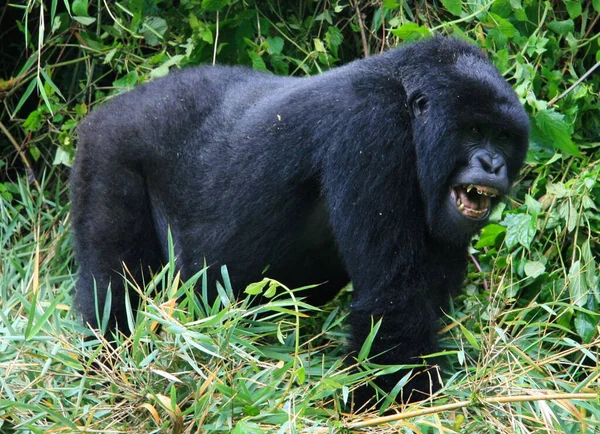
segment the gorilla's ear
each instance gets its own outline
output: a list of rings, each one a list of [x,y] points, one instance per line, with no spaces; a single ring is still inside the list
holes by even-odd
[[[428,100],[426,96],[421,94],[416,94],[411,100],[409,106],[411,114],[413,118],[418,118],[424,114],[425,114],[429,106]]]

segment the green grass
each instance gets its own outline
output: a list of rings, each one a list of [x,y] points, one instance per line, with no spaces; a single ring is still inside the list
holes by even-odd
[[[2,245],[0,276],[0,408],[1,432],[101,432],[105,433],[196,432],[339,432],[345,429],[361,432],[450,433],[458,432],[547,433],[593,433],[600,428],[600,408],[598,400],[598,336],[584,344],[560,319],[571,307],[567,289],[556,291],[552,300],[538,302],[535,298],[518,307],[501,293],[510,272],[495,275],[488,294],[471,286],[456,299],[440,333],[444,389],[431,400],[409,406],[389,405],[385,417],[375,411],[352,411],[346,402],[352,388],[387,368],[366,365],[360,373],[344,363],[345,319],[350,289],[321,310],[302,302],[302,290],[291,291],[279,285],[276,295],[263,304],[233,300],[225,269],[219,300],[208,306],[195,290],[205,288],[202,271],[185,283],[180,281],[172,260],[144,289],[131,282],[128,290],[142,293],[142,308],[135,318],[135,330],[130,338],[119,337],[113,346],[82,325],[70,308],[75,269],[71,255],[66,187],[53,173],[41,182],[42,193],[20,180],[0,202],[0,241]],[[155,285],[162,285],[169,289],[151,297]],[[473,267],[472,279],[481,276]]]
[[[600,74],[600,1],[527,0],[463,1],[321,1],[159,0],[137,1],[35,0],[0,4],[0,307],[0,432],[188,433],[218,431],[242,433],[301,432],[501,433],[545,433],[590,434],[600,432],[600,270],[598,260],[600,249]],[[130,281],[129,290],[142,293],[143,306],[135,319],[134,335],[111,346],[82,325],[70,307],[76,272],[70,243],[68,194],[65,180],[76,149],[75,126],[89,110],[109,97],[179,67],[216,62],[246,66],[283,75],[311,75],[402,43],[429,36],[433,31],[465,38],[482,48],[514,88],[531,117],[532,132],[526,166],[511,195],[474,242],[464,291],[456,297],[440,326],[439,372],[445,387],[429,401],[406,406],[390,405],[391,399],[379,396],[385,415],[373,409],[354,409],[347,403],[353,387],[393,368],[364,364],[351,370],[352,360],[345,360],[346,320],[352,288],[347,288],[333,303],[318,309],[302,303],[302,291],[277,287],[276,295],[259,306],[249,300],[233,301],[225,274],[217,303],[207,307],[202,300],[203,274],[181,283],[172,260],[145,289]],[[159,295],[153,291],[157,284],[168,289]]]

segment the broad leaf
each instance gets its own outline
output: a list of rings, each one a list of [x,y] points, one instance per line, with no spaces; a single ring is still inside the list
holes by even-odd
[[[571,138],[571,127],[564,119],[564,115],[558,113],[552,109],[539,111],[535,117],[535,122],[541,133],[545,141],[549,144],[563,151],[575,156],[581,156],[581,155],[577,147],[573,142]]]
[[[441,2],[446,9],[451,13],[456,16],[461,16],[462,10],[462,4],[461,0],[441,0]]]
[[[528,249],[536,234],[536,226],[535,221],[531,215],[527,214],[509,214],[503,221],[501,224],[507,228],[506,238],[505,239],[507,247],[511,248],[518,244],[519,244]]]
[[[218,11],[222,9],[229,4],[229,0],[203,0],[202,3],[202,7],[207,10],[212,11]]]

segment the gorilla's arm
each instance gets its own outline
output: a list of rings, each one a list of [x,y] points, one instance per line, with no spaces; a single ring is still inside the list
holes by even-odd
[[[436,336],[440,307],[448,301],[450,291],[460,287],[466,262],[466,247],[439,243],[431,238],[425,224],[426,214],[417,178],[417,165],[409,115],[404,109],[403,90],[393,83],[389,87],[353,88],[348,99],[358,104],[354,109],[363,114],[358,107],[373,107],[373,118],[349,114],[344,127],[332,135],[333,142],[324,157],[323,172],[323,193],[327,201],[331,224],[337,244],[353,284],[354,293],[350,316],[352,331],[352,349],[358,353],[370,331],[372,324],[382,318],[382,323],[370,353],[372,362],[384,364],[422,364],[421,357],[435,351],[437,343]],[[388,392],[407,371],[379,378],[378,384]],[[430,381],[422,373],[409,387],[426,392],[430,391]],[[372,127],[379,124],[387,126],[382,128]]]

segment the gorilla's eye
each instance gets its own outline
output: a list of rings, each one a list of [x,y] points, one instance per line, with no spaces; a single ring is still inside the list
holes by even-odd
[[[510,137],[509,133],[505,131],[502,131],[498,134],[497,139],[500,141],[505,141],[509,139]]]
[[[412,111],[414,116],[417,117],[425,113],[428,107],[428,98],[422,95],[414,99],[412,103]]]
[[[481,129],[477,126],[472,126],[469,128],[469,132],[470,134],[473,138],[478,140],[483,138],[483,134]]]

